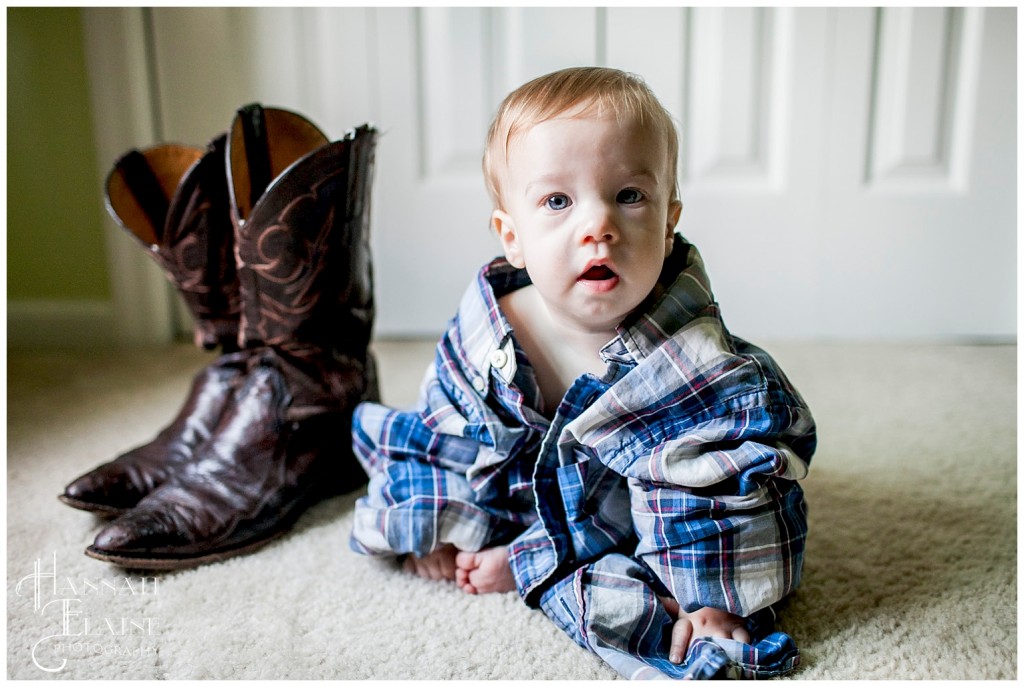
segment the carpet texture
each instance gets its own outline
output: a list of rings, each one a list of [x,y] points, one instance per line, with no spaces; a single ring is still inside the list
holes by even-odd
[[[160,350],[108,353],[8,352],[7,669],[9,678],[278,679],[614,679],[616,675],[512,594],[471,597],[449,584],[427,582],[349,552],[347,543],[355,494],[322,503],[303,517],[293,533],[248,556],[189,571],[146,577],[83,556],[103,521],[59,503],[55,497],[73,477],[152,437],[178,410],[193,374],[212,358],[183,345]],[[803,587],[785,606],[779,622],[802,649],[803,663],[792,679],[1009,678],[1017,677],[1016,346],[767,344],[807,400],[819,424],[819,449],[804,484],[811,510]],[[413,402],[423,368],[433,356],[430,342],[377,342],[385,402],[400,406]]]

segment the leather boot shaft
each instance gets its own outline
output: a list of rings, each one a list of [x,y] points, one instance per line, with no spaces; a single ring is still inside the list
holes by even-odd
[[[131,151],[119,159],[107,179],[106,194],[108,211],[160,266],[180,293],[194,319],[195,344],[207,350],[220,346],[227,351],[236,350],[241,307],[234,252],[234,235],[229,209],[227,179],[225,171],[226,135],[220,135],[204,149],[171,144]]]
[[[232,220],[236,227],[238,271],[243,306],[239,341],[245,350],[267,346],[290,357],[297,366],[316,368],[310,372],[343,397],[352,397],[351,368],[371,367],[367,357],[374,315],[369,235],[370,193],[377,131],[368,126],[359,127],[340,141],[330,142],[306,119],[294,113],[252,105],[239,110],[229,135],[228,156]]]

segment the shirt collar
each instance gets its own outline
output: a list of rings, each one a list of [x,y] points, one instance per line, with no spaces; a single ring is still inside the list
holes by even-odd
[[[497,257],[478,272],[475,282],[467,289],[461,301],[455,329],[461,356],[483,380],[487,380],[496,351],[506,349],[511,350],[510,342],[512,329],[498,305],[498,299],[508,293],[531,283],[525,269],[515,268],[502,257]]]
[[[702,259],[697,248],[688,242],[680,234],[675,234],[672,251],[666,259],[655,290],[640,306],[618,326],[618,335],[602,351],[607,357],[622,361],[630,359],[638,362],[652,353],[681,328],[696,317],[709,314],[709,307],[714,305],[714,298]],[[713,313],[717,318],[717,307]]]

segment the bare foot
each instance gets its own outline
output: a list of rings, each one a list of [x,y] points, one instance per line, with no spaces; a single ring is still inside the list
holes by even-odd
[[[456,556],[459,552],[453,545],[446,545],[441,548],[422,557],[418,557],[412,554],[408,555],[403,564],[403,569],[426,579],[437,580],[456,580]]]
[[[516,586],[509,561],[507,546],[489,548],[479,552],[459,552],[456,557],[456,584],[464,591],[470,594],[507,592],[516,590]]]
[[[672,631],[669,660],[677,664],[682,663],[688,651],[691,640],[700,637],[714,637],[732,639],[749,644],[751,638],[745,626],[745,618],[717,609],[706,607],[687,613],[682,611],[676,600],[668,597],[660,597],[667,611],[677,619]]]

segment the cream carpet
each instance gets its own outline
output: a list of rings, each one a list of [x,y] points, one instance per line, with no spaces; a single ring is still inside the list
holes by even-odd
[[[9,678],[277,679],[613,679],[615,674],[511,594],[470,597],[450,585],[424,581],[350,552],[347,544],[354,495],[325,502],[304,516],[295,532],[252,555],[201,568],[147,579],[82,556],[102,522],[57,502],[56,496],[70,478],[153,436],[178,411],[193,373],[211,358],[182,344],[166,350],[104,354],[8,352],[7,499],[7,669]],[[810,505],[810,533],[803,586],[781,615],[781,626],[794,636],[804,655],[794,679],[1009,678],[1017,677],[1016,346],[846,345],[767,344],[808,400],[819,422],[820,447],[805,485]],[[401,406],[413,400],[423,367],[432,358],[432,343],[378,343],[385,402]]]

